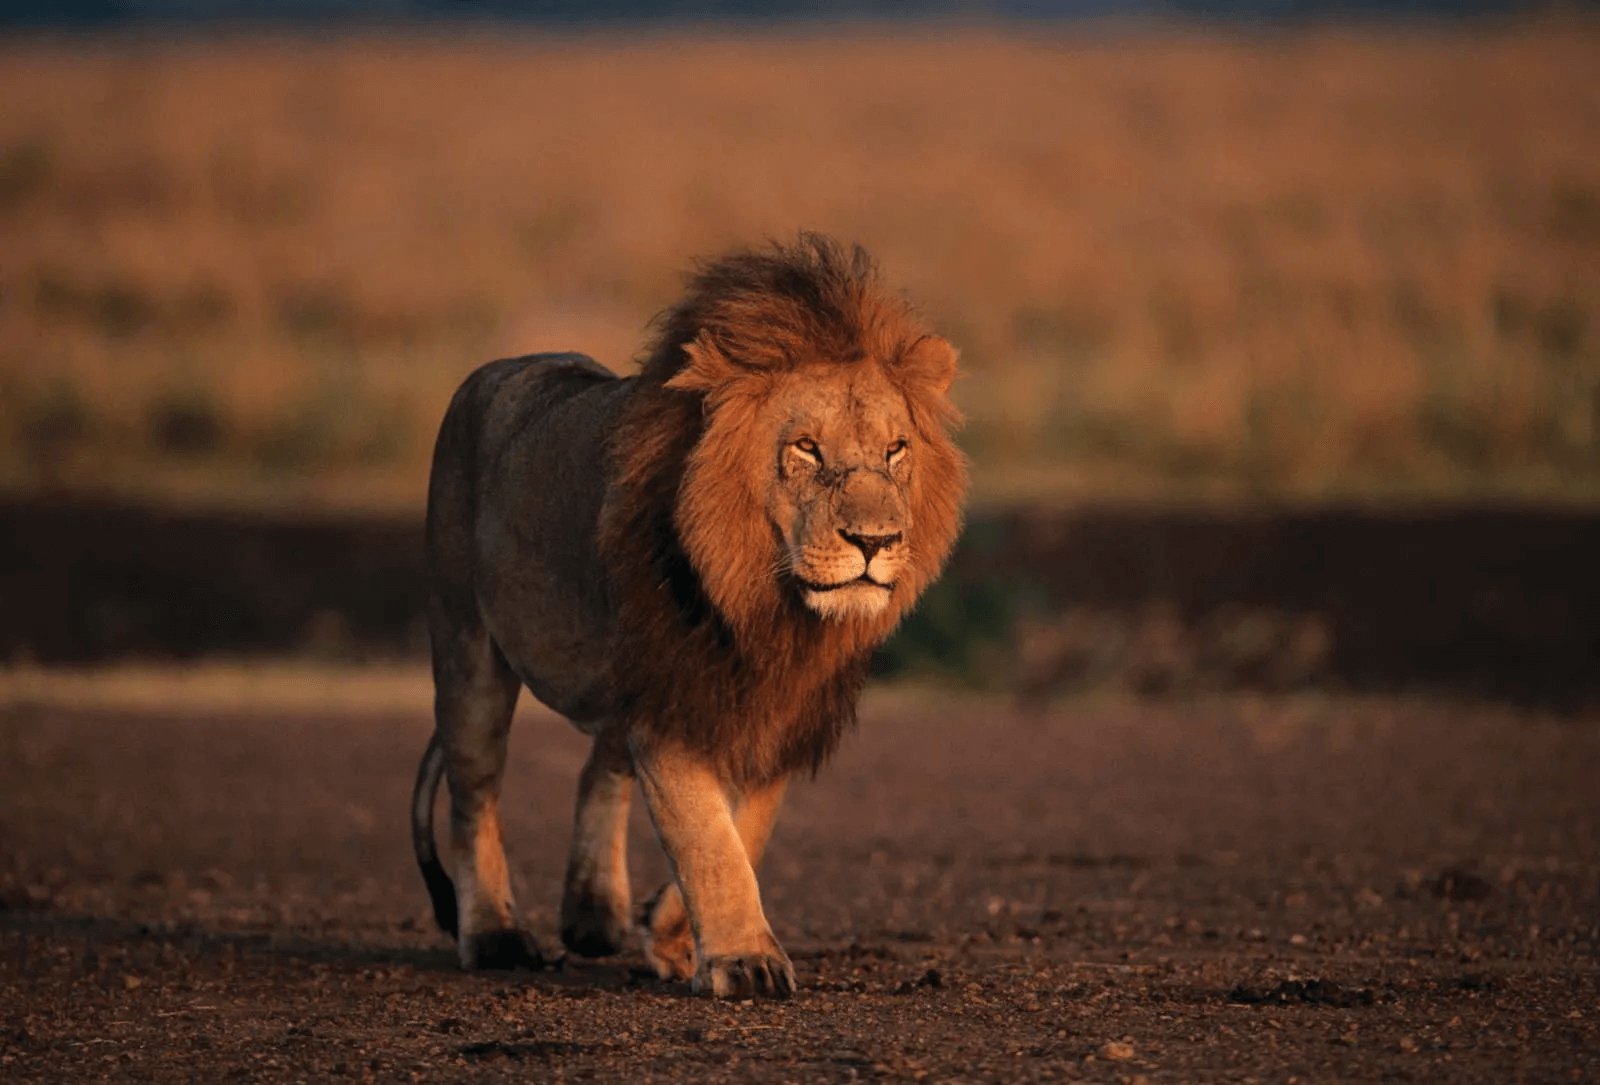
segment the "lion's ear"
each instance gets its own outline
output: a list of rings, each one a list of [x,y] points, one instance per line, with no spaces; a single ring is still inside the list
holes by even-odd
[[[665,383],[665,387],[678,390],[708,393],[724,385],[738,374],[738,370],[720,349],[709,331],[702,329],[692,342],[685,344],[683,348],[688,363]]]
[[[941,395],[947,393],[957,373],[957,351],[946,339],[935,335],[927,335],[918,340],[900,359],[898,367],[905,378],[924,385]]]

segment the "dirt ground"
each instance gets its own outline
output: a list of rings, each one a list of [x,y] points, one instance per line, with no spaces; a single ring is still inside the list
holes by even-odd
[[[1023,712],[998,703],[881,690],[869,695],[860,732],[819,780],[795,788],[762,875],[769,915],[795,961],[803,991],[789,1003],[720,1004],[650,977],[638,953],[536,973],[462,974],[429,916],[406,844],[405,801],[428,725],[426,710],[285,708],[266,703],[128,711],[15,703],[0,709],[0,1080],[649,1080],[1526,1081],[1600,1081],[1600,716],[1551,716],[1464,703],[1325,697],[1069,701]],[[506,807],[512,863],[531,928],[550,949],[580,741],[568,728],[525,707],[515,733]],[[636,809],[635,896],[654,889],[664,869]]]

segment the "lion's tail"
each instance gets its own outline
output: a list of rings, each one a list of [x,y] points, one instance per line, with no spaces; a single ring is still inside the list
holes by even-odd
[[[443,772],[444,752],[440,734],[435,731],[422,758],[412,796],[411,820],[414,851],[431,900],[436,921],[441,929],[452,936],[458,933],[458,921],[455,895],[453,884],[438,857],[434,836],[434,801]]]

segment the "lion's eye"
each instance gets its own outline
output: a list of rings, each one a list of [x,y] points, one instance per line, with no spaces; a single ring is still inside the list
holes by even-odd
[[[802,437],[792,443],[792,447],[807,458],[820,463],[821,459],[819,448],[815,441],[808,437]]]
[[[895,441],[888,446],[886,453],[886,461],[892,464],[902,457],[907,449],[908,445],[905,440],[901,439]]]

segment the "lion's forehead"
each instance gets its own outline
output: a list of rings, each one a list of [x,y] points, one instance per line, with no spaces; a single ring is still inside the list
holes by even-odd
[[[772,402],[781,438],[788,439],[803,435],[839,450],[875,451],[889,442],[907,436],[911,419],[903,396],[876,365],[866,364],[855,366],[821,365],[802,368],[787,376],[775,390]]]

